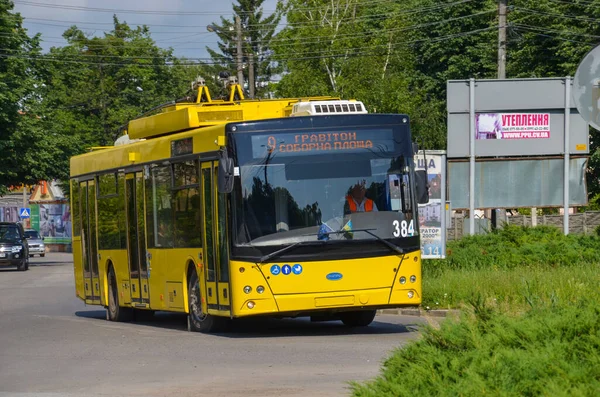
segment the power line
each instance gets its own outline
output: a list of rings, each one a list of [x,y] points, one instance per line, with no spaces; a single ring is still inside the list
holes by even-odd
[[[397,33],[406,32],[423,28],[462,20],[496,12],[495,10],[490,10],[481,12],[474,14],[464,15],[459,17],[446,19],[445,20],[412,25],[401,28],[383,29],[376,32],[365,32],[342,34],[335,36],[313,36],[298,40],[291,38],[278,39],[274,38],[266,44],[270,46],[287,47],[301,45],[319,44],[324,41],[328,41],[333,39],[338,40],[345,40],[372,36],[376,34],[379,36],[386,36],[390,34]],[[144,46],[133,46],[127,43],[121,44],[86,44],[85,47],[91,49],[97,49],[119,47],[125,47],[129,49],[142,48],[148,48]],[[185,41],[187,42],[178,42],[172,44],[181,45],[190,43],[199,44],[211,44],[214,42]],[[204,47],[189,47],[181,48],[178,49],[192,50],[199,49],[204,49]],[[162,40],[153,40],[156,42],[164,42],[170,40],[175,40],[178,38],[171,38]],[[208,32],[178,37],[184,38],[201,34],[211,34]],[[44,40],[46,43],[51,41]]]
[[[59,58],[46,55],[38,56],[32,56],[17,54],[13,55],[9,54],[0,54],[0,58],[18,58],[36,61],[77,64],[111,66],[130,66],[134,65],[140,67],[160,67],[164,66],[173,67],[186,67],[208,65],[218,65],[222,63],[215,62],[208,58],[190,58],[186,61],[197,61],[203,63],[190,63],[157,65],[157,64],[129,62],[125,63],[105,62],[77,60],[65,59],[64,55]],[[271,60],[280,62],[310,60],[332,58],[349,58],[367,56],[378,56],[382,54],[370,51],[355,52],[348,54],[346,49],[342,51],[324,54],[327,51],[317,52],[311,52],[298,57],[286,58],[275,57]],[[455,38],[467,36],[487,31],[498,29],[498,26],[490,26],[490,27],[433,38],[422,39],[403,42],[393,45],[393,48],[400,47],[418,45],[443,41]],[[379,48],[389,49],[387,45],[380,45],[363,47],[357,48],[360,50],[371,50]],[[130,57],[132,61],[137,60],[137,57]],[[163,57],[168,59],[170,57]]]
[[[521,27],[517,27],[514,29],[518,30],[522,30],[526,31],[531,34],[548,38],[552,38],[553,39],[558,40],[575,43],[586,44],[591,46],[592,45],[590,42],[586,42],[579,40],[568,39],[566,38],[561,37],[553,36],[546,34],[536,32],[528,28]]]
[[[570,31],[563,30],[559,30],[547,28],[542,28],[528,25],[524,24],[512,24],[511,27],[520,28],[539,31],[555,33],[560,34],[564,34],[580,36],[585,37],[600,39],[600,35],[592,35],[583,33],[579,33]]]
[[[275,38],[267,42],[269,46],[287,47],[291,46],[316,44],[333,39],[350,39],[359,38],[376,34],[380,36],[386,36],[393,33],[398,33],[410,31],[428,27],[462,20],[496,12],[496,9],[481,12],[443,20],[419,24],[411,25],[401,28],[382,29],[376,32],[366,32],[352,33],[336,35],[335,37],[328,35],[307,37],[300,40],[289,38],[279,39]],[[140,46],[133,46],[127,43],[121,44],[85,44],[86,47],[92,49],[108,47],[127,47],[128,49],[139,48],[147,48]],[[214,42],[208,42],[188,41],[186,42],[178,42],[172,44],[180,45],[190,43],[198,44],[202,43],[211,44]],[[209,34],[209,32],[202,32],[194,34],[178,37],[183,38],[204,34]],[[169,38],[171,39],[153,40],[156,42],[162,42],[179,39],[177,38]],[[202,49],[205,47],[187,47],[182,49],[190,50],[195,49]],[[290,44],[280,44],[278,43],[289,43]],[[90,39],[83,39],[86,41]],[[77,43],[79,40],[75,40]]]
[[[359,21],[374,19],[384,17],[407,15],[426,12],[430,12],[452,7],[474,1],[475,0],[460,0],[450,3],[445,3],[432,6],[420,7],[379,14],[366,15],[354,18],[348,21],[343,21],[342,24],[353,24]],[[64,6],[69,8],[74,7],[78,10],[97,11],[108,12],[107,10],[116,13],[120,12],[125,13],[133,12],[138,14],[165,15],[178,15],[185,16],[201,14],[204,15],[211,15],[211,13],[199,12],[162,13],[162,11],[154,11],[148,10],[143,12],[132,10],[102,9],[89,7],[75,6]],[[255,27],[262,29],[267,28],[290,27],[314,26],[314,22],[309,21],[307,22],[285,23],[280,22],[272,24],[254,24],[246,25],[246,32],[252,33],[260,29],[248,29]],[[371,3],[378,3],[395,4],[393,0],[380,0],[369,2],[359,2],[361,7]],[[317,8],[294,9],[293,12],[302,12],[302,10],[324,11],[322,6]],[[36,4],[50,7],[51,8],[58,8],[63,6],[44,3],[35,3]],[[59,27],[62,25],[43,23],[37,23],[45,25]],[[24,3],[34,3],[34,2],[24,0],[20,1],[15,2]],[[95,30],[108,31],[111,29],[104,29],[90,28]],[[141,26],[145,24],[129,24]],[[80,23],[85,24],[86,22],[80,20]],[[154,33],[166,33],[168,32],[156,32]],[[69,27],[73,25],[67,25],[64,27]],[[200,28],[203,26],[195,26]]]
[[[232,10],[207,12],[208,11],[180,11],[158,10],[144,10],[122,9],[80,6],[61,4],[46,3],[27,0],[13,0],[14,3],[30,6],[45,8],[97,12],[117,14],[122,13],[144,14],[155,15],[177,15],[181,16],[196,15],[220,15],[228,14]],[[475,0],[459,0],[455,2],[434,6],[414,8],[414,12],[429,11],[435,10],[446,7],[470,2]],[[357,1],[357,5],[366,7],[381,4],[395,4],[395,0],[376,0],[368,1]],[[295,11],[323,11],[322,5],[317,7],[296,8]],[[259,10],[251,10],[253,11],[239,12],[242,14],[251,14]],[[269,12],[273,13],[278,10],[261,10],[264,12]]]
[[[520,11],[526,13],[537,15],[551,16],[560,18],[590,22],[600,22],[600,19],[581,16],[570,15],[566,14],[560,14],[547,12],[519,7],[513,7],[512,9],[515,11]]]

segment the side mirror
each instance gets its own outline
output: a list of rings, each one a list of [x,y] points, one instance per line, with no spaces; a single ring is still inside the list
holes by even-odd
[[[227,153],[227,149],[225,148],[220,151],[219,158],[220,156],[218,171],[218,191],[221,193],[230,193],[233,189],[234,175],[234,164],[233,159],[229,158]]]
[[[412,143],[413,151],[414,154],[417,155],[419,151],[419,147],[417,143]]]
[[[416,184],[416,190],[417,200],[418,204],[425,204],[429,202],[429,188],[427,172],[424,170],[415,170]]]

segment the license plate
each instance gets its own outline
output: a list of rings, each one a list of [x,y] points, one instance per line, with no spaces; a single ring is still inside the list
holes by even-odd
[[[0,258],[5,258],[6,256],[6,254],[4,253],[0,253]]]

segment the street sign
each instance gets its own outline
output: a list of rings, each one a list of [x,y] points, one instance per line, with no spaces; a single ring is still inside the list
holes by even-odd
[[[600,111],[599,107],[600,91],[600,46],[597,46],[586,55],[578,66],[573,82],[573,91],[572,96],[578,110],[584,120],[597,130],[600,130]]]
[[[19,211],[20,217],[24,219],[29,218],[30,218],[30,208],[20,208]]]

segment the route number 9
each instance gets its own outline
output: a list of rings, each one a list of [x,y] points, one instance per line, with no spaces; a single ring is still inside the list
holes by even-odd
[[[414,235],[414,219],[409,222],[405,220],[399,221],[394,219],[393,224],[394,229],[393,234],[394,237],[406,237]]]

